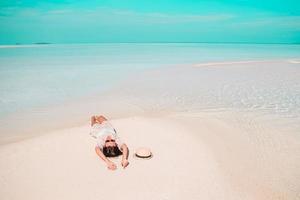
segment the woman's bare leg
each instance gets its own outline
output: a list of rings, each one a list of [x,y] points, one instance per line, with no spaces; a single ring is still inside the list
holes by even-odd
[[[107,120],[104,116],[100,115],[101,116],[92,116],[91,119],[91,126],[92,126],[96,123],[100,123],[100,125],[103,121],[107,121]]]
[[[97,120],[101,122],[106,121],[108,120],[102,115],[98,116],[96,116]]]
[[[96,116],[92,116],[91,119],[91,126],[93,126],[96,122],[97,124],[96,120]]]

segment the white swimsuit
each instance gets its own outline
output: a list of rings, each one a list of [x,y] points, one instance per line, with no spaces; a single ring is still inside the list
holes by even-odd
[[[123,143],[118,136],[116,131],[113,127],[108,121],[105,121],[100,124],[101,123],[95,123],[91,128],[90,135],[95,138],[97,139],[97,146],[101,149],[102,149],[105,143],[106,138],[109,136],[113,139],[114,139],[118,146],[120,148]]]

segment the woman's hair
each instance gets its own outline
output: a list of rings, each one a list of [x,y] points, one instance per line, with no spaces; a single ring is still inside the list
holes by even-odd
[[[118,147],[118,146],[111,147],[111,146],[109,147],[103,147],[103,154],[107,157],[116,157],[122,154],[122,153]]]

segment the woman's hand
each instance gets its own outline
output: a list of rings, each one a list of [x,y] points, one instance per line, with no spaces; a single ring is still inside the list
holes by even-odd
[[[109,161],[108,163],[107,161],[107,165],[108,169],[112,170],[116,170],[117,167],[116,164],[111,161]]]
[[[128,160],[127,159],[123,159],[121,163],[121,165],[124,167],[122,168],[126,168],[129,164]]]

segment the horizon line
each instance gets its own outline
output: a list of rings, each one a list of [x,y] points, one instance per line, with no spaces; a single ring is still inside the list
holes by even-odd
[[[150,42],[84,42],[66,43],[61,43],[43,42],[24,43],[17,43],[11,44],[13,43],[8,44],[6,43],[0,44],[2,46],[7,45],[11,46],[18,45],[47,45],[66,44],[173,44],[179,43],[188,44],[276,44],[295,45],[299,45],[300,43],[300,42],[291,43],[289,42],[278,42],[280,43],[272,42],[180,42],[170,41],[162,42],[156,41],[152,41]]]

